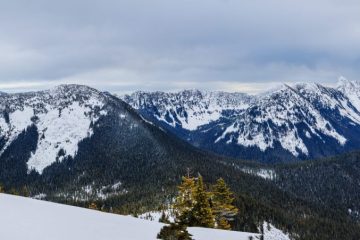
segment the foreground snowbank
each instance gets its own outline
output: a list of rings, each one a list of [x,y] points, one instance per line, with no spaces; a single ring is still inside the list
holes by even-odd
[[[163,224],[153,221],[149,221],[127,216],[123,216],[112,214],[70,206],[4,194],[0,194],[0,239],[9,240],[65,240],[155,240],[158,232],[159,232]],[[189,230],[195,240],[248,240],[250,236],[258,237],[257,234],[201,228],[189,228]]]

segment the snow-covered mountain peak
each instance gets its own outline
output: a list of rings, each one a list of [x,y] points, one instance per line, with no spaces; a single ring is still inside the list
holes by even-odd
[[[338,82],[337,86],[337,90],[338,90],[344,94],[350,101],[353,106],[360,112],[360,83],[359,81],[349,80],[343,77],[341,77]]]
[[[360,82],[358,81],[353,80],[349,80],[343,77],[340,77],[337,84],[337,89],[338,89],[343,92],[347,93],[352,92],[359,92],[360,90]]]
[[[99,91],[90,87],[84,85],[72,84],[62,84],[57,86],[56,86],[49,90],[46,90],[49,92],[53,94],[58,94],[75,93],[80,93],[95,92],[99,92]]]
[[[340,77],[339,78],[337,84],[336,83],[337,88],[351,88],[359,85],[359,82],[358,82],[354,80],[350,80],[342,76]]]
[[[83,100],[87,100],[91,98],[96,99],[97,99],[103,102],[104,98],[103,94],[99,91],[93,88],[84,85],[68,84],[64,84],[55,87],[49,90],[43,92],[44,95],[49,95],[50,98],[58,99],[62,101],[68,100],[79,101]]]
[[[185,90],[178,92],[171,93],[161,92],[136,92],[130,95],[126,95],[123,97],[124,101],[128,103],[136,109],[152,109],[152,114],[157,120],[162,121],[174,127],[180,126],[179,127],[189,130],[195,130],[200,126],[218,120],[224,110],[234,110],[238,111],[247,108],[251,102],[253,98],[247,94],[241,93],[212,92],[193,89],[191,90]]]
[[[91,126],[98,120],[101,115],[106,115],[106,110],[103,108],[106,102],[105,96],[100,92],[89,87],[78,85],[61,85],[50,90],[34,92],[0,95],[0,140],[6,143],[0,147],[0,157],[19,135],[34,125],[38,134],[37,147],[27,163],[29,169],[34,169],[41,173],[43,169],[57,160],[61,160],[67,156],[75,156],[78,143],[83,139],[92,135],[92,130]]]
[[[180,132],[180,137],[185,135],[184,139],[192,142],[197,146],[204,142],[206,149],[216,149],[222,154],[228,146],[235,146],[230,148],[234,155],[238,156],[236,149],[243,151],[243,147],[254,147],[263,152],[280,146],[294,156],[312,156],[318,151],[312,147],[315,141],[318,146],[332,141],[338,149],[351,145],[354,140],[353,135],[354,131],[360,131],[360,83],[343,79],[342,84],[343,88],[335,88],[327,87],[317,83],[307,83],[283,84],[275,89],[264,94],[253,96],[242,93],[210,92],[196,91],[185,91],[177,93],[143,93],[140,98],[137,94],[127,96],[124,100],[137,109],[144,117],[148,117],[152,120],[171,126],[176,134],[181,128],[189,133]]]

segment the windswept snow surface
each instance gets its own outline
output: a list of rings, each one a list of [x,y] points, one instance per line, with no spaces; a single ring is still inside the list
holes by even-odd
[[[9,240],[65,240],[155,240],[158,233],[164,224],[153,221],[149,221],[127,216],[116,215],[87,209],[64,205],[21,197],[3,194],[0,194],[0,239]],[[200,228],[190,228],[189,230],[195,240],[248,240],[251,235],[255,239],[260,235],[249,233]]]

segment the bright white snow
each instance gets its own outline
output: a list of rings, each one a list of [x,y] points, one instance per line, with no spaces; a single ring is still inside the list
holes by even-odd
[[[81,239],[86,240],[155,240],[158,233],[164,224],[153,221],[149,221],[127,216],[116,215],[93,210],[75,207],[10,195],[0,194],[0,239],[23,240],[65,240],[77,240]],[[195,240],[248,240],[250,236],[256,237],[258,234],[200,228],[189,228],[189,230]]]
[[[344,118],[351,121],[350,124],[360,125],[360,83],[341,78],[338,88],[328,88],[314,83],[296,84],[289,86],[285,84],[280,88],[258,96],[251,96],[240,93],[206,92],[195,90],[186,90],[175,93],[153,92],[155,93],[138,92],[122,98],[137,109],[148,110],[157,119],[164,122],[173,127],[180,127],[187,130],[194,131],[205,125],[223,118],[227,120],[218,122],[219,131],[215,136],[214,143],[216,144],[223,140],[228,144],[236,144],[248,147],[257,147],[262,151],[272,148],[277,142],[294,156],[309,155],[308,139],[317,138],[321,141],[325,141],[323,136],[333,138],[341,145],[345,145],[348,141],[332,124],[324,112],[330,110]],[[200,130],[204,133],[210,129]],[[153,114],[152,109],[157,109]]]
[[[35,123],[39,135],[37,147],[27,162],[28,170],[34,169],[40,173],[48,166],[56,161],[60,150],[64,153],[57,159],[60,161],[67,156],[74,157],[78,149],[78,143],[82,140],[92,135],[91,124],[96,122],[100,115],[105,115],[108,113],[103,109],[97,114],[93,113],[95,108],[101,109],[105,104],[97,91],[83,86],[60,86],[50,90],[32,94],[16,95],[7,95],[5,99],[9,102],[12,110],[8,112],[9,116],[9,123],[6,123],[5,118],[0,115],[0,137],[4,136],[7,141],[5,145],[0,151],[0,155],[4,152],[9,145],[17,138],[20,133]],[[79,100],[77,94],[85,99]],[[0,104],[3,108],[4,104]]]
[[[295,156],[302,154],[309,155],[308,149],[303,140],[299,135],[298,128],[295,126],[302,123],[308,126],[310,131],[315,135],[321,138],[317,132],[321,133],[337,140],[340,145],[344,145],[347,140],[335,130],[331,123],[323,117],[319,111],[309,101],[304,100],[304,96],[310,92],[312,97],[321,90],[316,90],[320,86],[312,84],[295,86],[300,89],[295,89],[286,85],[281,89],[261,97],[256,104],[245,111],[240,113],[234,123],[226,128],[222,134],[215,140],[215,144],[228,136],[238,135],[236,143],[245,147],[255,146],[264,151],[269,148],[273,148],[275,141],[278,141],[282,147],[290,152]],[[340,113],[345,114],[340,100],[336,103],[342,106]],[[355,119],[352,112],[346,116],[352,119]],[[327,102],[323,104],[331,104]]]
[[[272,224],[265,222],[263,224],[264,236],[264,240],[290,240],[290,238],[288,234],[286,234],[272,225]]]
[[[258,169],[246,167],[242,168],[240,168],[240,170],[248,174],[250,174],[258,176],[264,179],[274,180],[276,178],[276,174],[275,170],[271,169]]]
[[[29,169],[34,169],[41,173],[44,168],[55,162],[58,154],[61,149],[65,152],[65,156],[73,156],[77,153],[78,143],[85,138],[91,136],[92,132],[90,126],[91,122],[95,120],[88,116],[91,112],[90,108],[80,104],[77,102],[74,103],[62,110],[60,115],[58,109],[52,109],[44,114],[38,115],[40,121],[37,125],[39,134],[38,145],[36,150],[27,163]]]

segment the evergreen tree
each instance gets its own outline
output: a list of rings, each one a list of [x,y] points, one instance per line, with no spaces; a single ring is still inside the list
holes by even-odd
[[[175,208],[175,212],[176,222],[186,225],[190,225],[193,220],[193,213],[192,213],[195,201],[194,199],[195,185],[195,179],[188,176],[182,178],[182,182],[180,186],[178,186],[178,195],[175,201],[174,208]]]
[[[162,228],[157,236],[158,239],[167,240],[192,240],[191,237],[191,236],[188,232],[185,225],[181,225],[177,223],[171,223],[170,225],[166,225]]]
[[[231,225],[230,224],[225,217],[220,217],[220,219],[216,219],[216,227],[220,229],[229,230],[231,229]]]
[[[3,185],[0,183],[0,193],[3,193],[4,191]]]
[[[169,216],[163,211],[159,220],[159,222],[165,223],[169,224],[170,223]]]
[[[98,210],[97,204],[93,202],[91,204],[90,203],[88,207],[89,209]]]
[[[20,193],[21,196],[28,197],[30,196],[30,192],[27,186],[23,186]]]
[[[211,209],[209,199],[209,194],[205,189],[202,176],[200,175],[199,175],[196,186],[194,194],[195,204],[193,208],[193,213],[194,219],[191,223],[191,227],[192,226],[211,227],[210,228],[214,227],[214,216]]]
[[[224,229],[231,229],[229,222],[230,221],[234,220],[234,216],[238,213],[238,210],[233,204],[234,199],[233,194],[222,178],[220,178],[213,187],[212,206],[213,211],[215,215],[216,222],[217,228]]]
[[[15,188],[11,188],[9,192],[10,194],[15,195],[19,195],[19,193]]]

